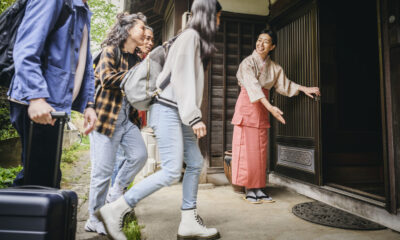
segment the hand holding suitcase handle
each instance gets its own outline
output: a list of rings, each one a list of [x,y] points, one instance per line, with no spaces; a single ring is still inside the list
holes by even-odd
[[[42,98],[37,98],[39,99],[34,99],[30,100],[28,108],[28,113],[29,117],[33,122],[46,125],[49,124],[54,126],[56,119],[60,119],[64,118],[66,119],[68,117],[66,113],[56,112],[56,111],[52,106],[48,104],[46,100]]]
[[[54,187],[58,187],[58,180],[60,177],[58,173],[60,163],[61,159],[62,149],[63,135],[65,123],[68,121],[68,115],[66,112],[62,112],[52,111],[50,113],[51,117],[54,122],[58,120],[58,123],[52,126],[47,125],[35,124],[33,120],[31,122],[28,137],[26,159],[27,159],[24,165],[25,176],[24,177],[24,185],[32,185],[31,180],[31,175],[33,172],[31,169],[30,162],[32,162],[31,157],[36,159],[40,158],[36,152],[34,156],[31,154],[33,149],[37,148],[34,145],[35,141],[41,140],[47,137],[46,131],[54,133],[54,130],[57,132],[56,146],[57,146],[54,157],[54,167],[52,179],[48,186]],[[57,128],[51,131],[51,129],[56,127]],[[32,139],[35,138],[35,140]]]
[[[65,112],[52,112],[50,113],[53,119],[57,119],[64,118],[64,119],[68,118],[68,114]]]

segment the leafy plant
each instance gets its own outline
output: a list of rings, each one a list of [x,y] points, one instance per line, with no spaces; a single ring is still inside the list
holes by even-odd
[[[89,0],[89,5],[93,14],[91,21],[91,47],[92,53],[100,50],[101,43],[105,38],[108,31],[115,21],[118,8],[109,0]]]
[[[19,136],[16,130],[10,125],[7,129],[0,129],[0,141],[3,140],[17,137]]]
[[[10,138],[17,137],[18,135],[17,131],[12,126],[10,121],[9,102],[6,95],[7,89],[8,88],[0,87],[0,140],[4,140]]]
[[[22,166],[17,166],[19,167],[11,168],[0,168],[0,188],[6,188],[12,185],[13,181],[19,172],[22,170]]]
[[[132,211],[125,217],[124,222],[123,232],[124,232],[128,240],[140,240],[141,238],[141,229],[145,227],[140,225],[139,225],[136,218],[135,213]]]
[[[63,149],[62,153],[61,162],[66,163],[72,163],[78,159],[78,154],[77,156],[78,151],[83,150],[85,150],[89,149],[90,145],[89,144],[89,140],[88,136],[84,136],[81,143],[75,143],[70,147],[67,149]]]
[[[8,8],[11,4],[15,2],[15,0],[1,0],[0,3],[0,13],[1,13]]]

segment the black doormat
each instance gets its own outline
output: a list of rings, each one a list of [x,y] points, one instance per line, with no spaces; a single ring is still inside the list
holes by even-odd
[[[310,202],[298,204],[293,207],[292,211],[294,215],[308,221],[318,224],[339,228],[357,230],[378,230],[387,228],[380,225],[365,219],[346,212],[336,208],[332,207],[321,202],[316,201],[314,202]]]

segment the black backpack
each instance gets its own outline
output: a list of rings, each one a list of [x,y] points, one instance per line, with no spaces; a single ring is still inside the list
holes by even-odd
[[[0,86],[8,87],[12,79],[14,72],[13,50],[16,39],[18,28],[21,23],[24,16],[26,6],[28,0],[16,0],[15,3],[5,10],[0,16],[0,82]],[[64,0],[64,5],[59,17],[53,29],[49,35],[53,34],[56,31],[65,24],[66,21],[73,11],[72,4],[72,0]],[[48,44],[46,40],[46,47]]]

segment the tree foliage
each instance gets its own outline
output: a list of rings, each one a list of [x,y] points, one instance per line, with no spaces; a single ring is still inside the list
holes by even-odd
[[[1,13],[8,8],[11,4],[15,2],[15,0],[1,0],[0,3],[0,13]]]
[[[101,42],[104,40],[108,31],[115,21],[117,12],[117,7],[112,3],[108,0],[89,0],[88,2],[93,13],[91,21],[91,49],[93,53],[99,50]]]
[[[104,40],[108,31],[114,22],[116,17],[117,11],[117,7],[109,0],[89,0],[88,2],[91,10],[93,14],[91,22],[91,48],[93,53],[99,50],[101,42]],[[0,13],[7,9],[11,4],[15,2],[15,0],[0,0]]]

